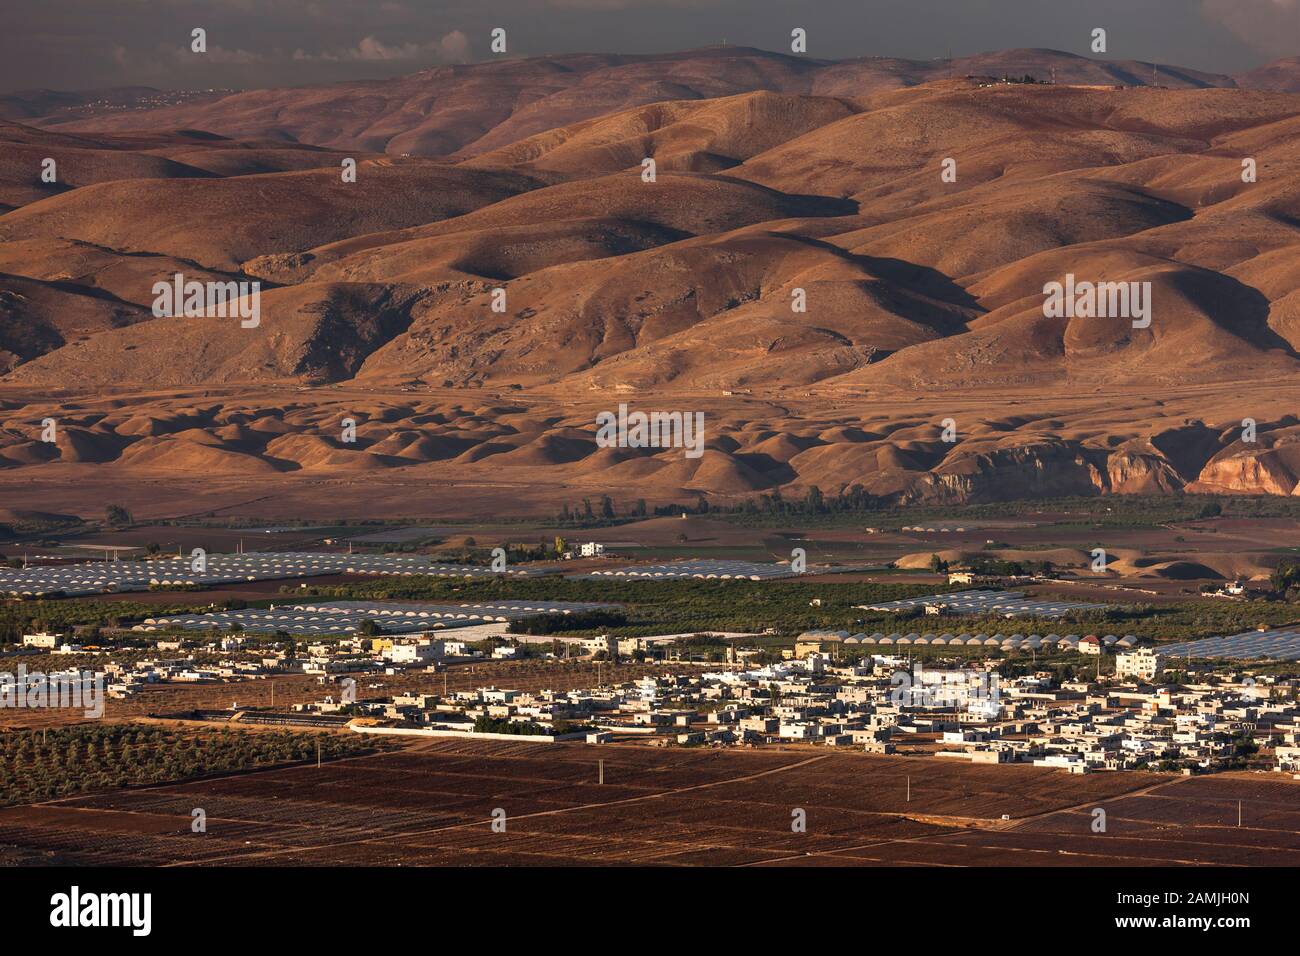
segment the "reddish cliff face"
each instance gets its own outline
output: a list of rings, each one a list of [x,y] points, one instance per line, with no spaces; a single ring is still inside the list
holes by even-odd
[[[1283,429],[1277,434],[1265,434],[1253,445],[1237,441],[1216,455],[1207,463],[1195,482],[1188,486],[1188,491],[1248,494],[1293,495],[1300,489],[1300,429]]]

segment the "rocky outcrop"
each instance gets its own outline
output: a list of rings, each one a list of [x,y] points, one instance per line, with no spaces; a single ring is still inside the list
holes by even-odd
[[[1300,436],[1293,433],[1274,437],[1263,436],[1255,443],[1235,442],[1208,462],[1196,480],[1187,486],[1187,491],[1195,493],[1223,493],[1259,495],[1292,495],[1300,491]]]

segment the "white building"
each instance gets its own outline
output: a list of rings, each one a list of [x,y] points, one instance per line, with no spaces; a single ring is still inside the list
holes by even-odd
[[[605,549],[605,545],[597,542],[584,542],[579,547],[579,555],[585,558],[603,556]]]
[[[1065,754],[1050,754],[1046,756],[1032,761],[1033,765],[1058,769],[1064,769],[1073,774],[1080,774],[1087,773],[1089,768],[1083,758],[1077,754]]]
[[[417,642],[407,643],[398,643],[384,649],[382,653],[383,659],[395,663],[426,663],[439,660],[444,656],[444,643],[440,640],[422,640]]]
[[[1277,746],[1275,752],[1277,763],[1276,769],[1280,771],[1291,771],[1300,772],[1300,746]]]
[[[1119,653],[1116,657],[1116,676],[1120,678],[1130,677],[1153,682],[1160,669],[1160,655],[1150,648],[1140,648],[1131,651]]]

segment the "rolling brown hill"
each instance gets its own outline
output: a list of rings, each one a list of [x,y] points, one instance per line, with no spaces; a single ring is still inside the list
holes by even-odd
[[[1237,84],[1244,88],[1270,90],[1285,92],[1300,92],[1300,55],[1280,59],[1251,71],[1240,74],[1236,77]]]
[[[146,252],[178,256],[215,269],[231,269],[251,258],[273,252],[294,252],[359,233],[370,233],[457,216],[540,185],[536,179],[518,173],[462,169],[418,160],[404,161],[385,158],[361,163],[356,183],[343,183],[340,171],[322,169],[213,179],[122,180],[87,186],[13,212],[0,219],[0,241],[51,238],[77,239],[129,253]]]
[[[338,168],[344,154],[303,144],[290,144],[235,140],[195,130],[93,135],[55,133],[0,119],[0,204],[13,208],[81,186],[132,179],[199,178],[311,169],[328,166]],[[54,160],[55,182],[46,182],[41,176],[45,160]]]
[[[591,120],[570,127],[553,129],[476,156],[468,165],[529,167],[585,177],[601,172],[615,172],[640,166],[644,157],[654,156],[660,170],[711,172],[723,170],[806,133],[856,112],[852,102],[836,98],[781,94],[762,91],[713,100],[654,103]]]
[[[67,349],[74,353],[94,335],[152,318],[148,311],[97,290],[82,288],[69,283],[41,281],[0,272],[0,371],[7,371],[47,353]]]
[[[325,267],[344,275],[385,270],[390,262],[400,269],[439,255],[438,251],[459,237],[465,244],[464,271],[492,273],[490,266],[480,266],[469,257],[472,246],[483,247],[483,239],[504,232],[507,244],[521,226],[545,234],[583,224],[598,231],[603,223],[621,222],[629,244],[646,246],[778,220],[852,213],[857,208],[854,202],[823,197],[786,194],[751,182],[714,175],[666,173],[651,184],[643,182],[638,170],[540,188],[464,215],[396,231],[369,234],[328,244],[293,257],[268,256],[245,263],[246,270],[274,281],[302,281]]]
[[[1287,61],[1234,80],[1161,65],[1152,89],[1150,64],[1098,61],[1045,51],[1011,51],[947,63],[876,59],[832,62],[726,48],[655,57],[551,57],[444,68],[393,81],[247,93],[100,116],[71,100],[31,98],[76,110],[1,124],[0,208],[0,487],[111,479],[126,488],[186,473],[298,490],[364,481],[384,490],[450,480],[496,503],[499,486],[524,511],[596,493],[677,502],[701,493],[731,501],[774,489],[839,491],[854,485],[900,503],[1179,490],[1295,495],[1300,487],[1294,411],[1300,388],[1300,94],[1287,90]],[[705,449],[605,448],[595,442],[595,415],[619,406],[704,413]],[[179,273],[202,282],[262,281],[259,326],[221,317],[153,318],[153,284]],[[1044,289],[1070,275],[1087,282],[1137,283],[1150,294],[1150,319],[1046,315]],[[987,79],[1056,70],[1056,86]],[[67,172],[56,185],[38,182],[45,155]],[[61,421],[59,443],[38,440],[42,418]],[[343,182],[339,163],[356,151],[357,182]],[[344,417],[358,422],[356,443],[339,438]],[[1257,422],[1258,441],[1241,440],[1245,418]]]
[[[213,100],[197,93],[188,101],[151,110],[123,110],[112,101],[96,116],[40,93],[25,97],[17,93],[4,116],[39,125],[88,130],[202,129],[238,138],[267,138],[373,152],[464,158],[509,146],[525,138],[640,105],[670,101],[715,99],[758,90],[852,98],[966,75],[1056,77],[1058,83],[1128,86],[1158,84],[1172,88],[1232,87],[1250,83],[1256,74],[1234,77],[1139,61],[1098,60],[1054,50],[1024,49],[991,52],[947,61],[873,57],[833,61],[740,47],[713,47],[677,53],[633,56],[577,54],[518,59],[504,58],[475,64],[441,67],[391,80],[241,92]],[[1262,88],[1275,88],[1291,74],[1285,62],[1257,74]]]

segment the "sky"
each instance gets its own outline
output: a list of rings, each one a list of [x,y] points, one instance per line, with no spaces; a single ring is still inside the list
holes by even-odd
[[[190,89],[289,86],[403,74],[441,64],[473,62],[489,58],[492,29],[505,28],[509,56],[579,52],[642,53],[684,50],[722,43],[788,51],[793,27],[807,30],[809,56],[828,59],[880,55],[922,59],[1022,47],[1045,47],[1088,55],[1094,27],[1107,30],[1107,58],[1157,61],[1210,72],[1237,73],[1283,56],[1300,56],[1300,0],[37,0],[0,0],[0,92],[41,88],[70,90],[132,85]],[[191,31],[206,30],[207,53],[191,51]]]

